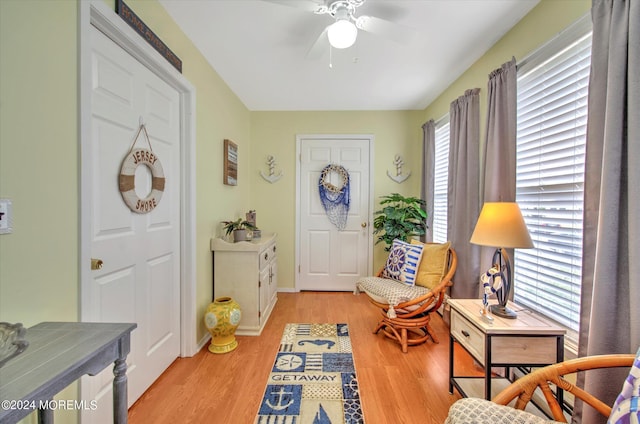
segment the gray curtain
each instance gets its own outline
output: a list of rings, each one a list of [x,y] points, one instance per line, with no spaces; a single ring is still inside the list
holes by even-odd
[[[640,87],[640,2],[636,0],[594,0],[592,7],[593,33],[592,59],[589,89],[589,105],[586,150],[582,293],[579,350],[579,356],[612,353],[635,353],[640,345],[640,169],[637,162],[640,157]],[[616,373],[610,371],[580,378],[579,384],[611,405],[620,391],[628,370],[621,369]],[[593,423],[602,421],[597,414],[592,414],[591,408],[585,408],[582,412],[576,411],[575,422]]]
[[[515,201],[516,191],[516,114],[517,110],[516,81],[517,74],[515,57],[511,60],[489,74],[487,120],[485,146],[483,157],[484,169],[484,202],[495,202],[500,201],[511,202]]]
[[[458,265],[455,278],[455,283],[452,287],[450,295],[454,298],[478,298],[480,248],[469,242],[480,210],[479,199],[479,142],[480,138],[479,121],[479,88],[467,91],[450,105],[450,140],[449,163],[448,200],[448,237],[456,251],[458,256]]]
[[[422,174],[421,197],[426,203],[427,221],[428,228],[426,234],[422,237],[422,241],[433,242],[433,232],[434,194],[434,181],[435,159],[435,123],[433,119],[428,121],[422,126],[423,132],[423,145],[422,168]]]
[[[511,60],[489,74],[488,89],[487,120],[484,149],[482,153],[482,161],[484,168],[484,193],[481,203],[502,201],[509,202],[515,201],[516,195],[516,142],[517,110],[517,71],[515,57]],[[481,247],[481,259],[480,266],[481,272],[491,267],[495,248]],[[514,249],[508,249],[509,258],[514,258]],[[479,287],[481,293],[483,288]]]

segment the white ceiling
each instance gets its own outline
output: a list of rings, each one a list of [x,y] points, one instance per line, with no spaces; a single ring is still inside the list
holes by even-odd
[[[263,0],[159,0],[163,6],[202,53],[211,65],[250,111],[294,110],[422,110],[537,4],[540,0],[369,0],[356,10],[356,16],[367,15],[385,19],[399,25],[398,29],[408,30],[411,39],[400,43],[380,35],[359,31],[355,46],[342,50],[330,49],[327,40],[320,57],[312,58],[306,56],[325,27],[334,21],[329,15],[317,15],[300,7],[324,0],[279,0],[280,4]]]

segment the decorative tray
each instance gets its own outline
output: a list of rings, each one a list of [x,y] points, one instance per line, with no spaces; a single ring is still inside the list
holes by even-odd
[[[12,324],[5,322],[0,322],[0,368],[7,362],[24,351],[25,351],[29,344],[25,338],[26,330],[21,323]]]

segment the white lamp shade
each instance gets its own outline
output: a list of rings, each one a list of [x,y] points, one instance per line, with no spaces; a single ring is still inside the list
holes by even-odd
[[[534,246],[518,204],[513,202],[486,202],[483,207],[470,240],[471,243],[479,245],[506,248],[533,248]]]
[[[330,44],[335,48],[340,49],[348,48],[354,44],[356,40],[358,31],[355,25],[348,20],[338,20],[328,27],[328,36]]]

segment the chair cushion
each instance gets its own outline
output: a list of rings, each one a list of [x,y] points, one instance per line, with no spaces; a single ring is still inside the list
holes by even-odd
[[[414,245],[397,239],[393,241],[388,258],[382,273],[382,277],[396,280],[412,286],[414,285],[417,274],[418,266],[421,259],[423,250],[422,246]]]
[[[374,300],[380,303],[388,304],[393,307],[400,303],[405,302],[420,296],[426,295],[430,290],[424,287],[418,286],[411,286],[394,280],[377,277],[366,277],[360,279],[356,284],[356,289],[365,293]]]
[[[447,270],[449,257],[448,253],[451,242],[441,243],[429,243],[425,244],[413,239],[410,243],[417,245],[423,245],[423,250],[422,257],[418,269],[418,273],[416,279],[415,284],[432,289],[438,285],[442,280]]]
[[[608,420],[610,424],[636,423],[640,422],[640,349],[639,349],[628,376],[623,385],[622,391],[617,398],[612,408],[611,414]]]
[[[507,406],[499,405],[487,400],[476,398],[464,398],[455,402],[450,409],[445,424],[545,424],[556,423],[556,421],[549,421],[541,417]]]

